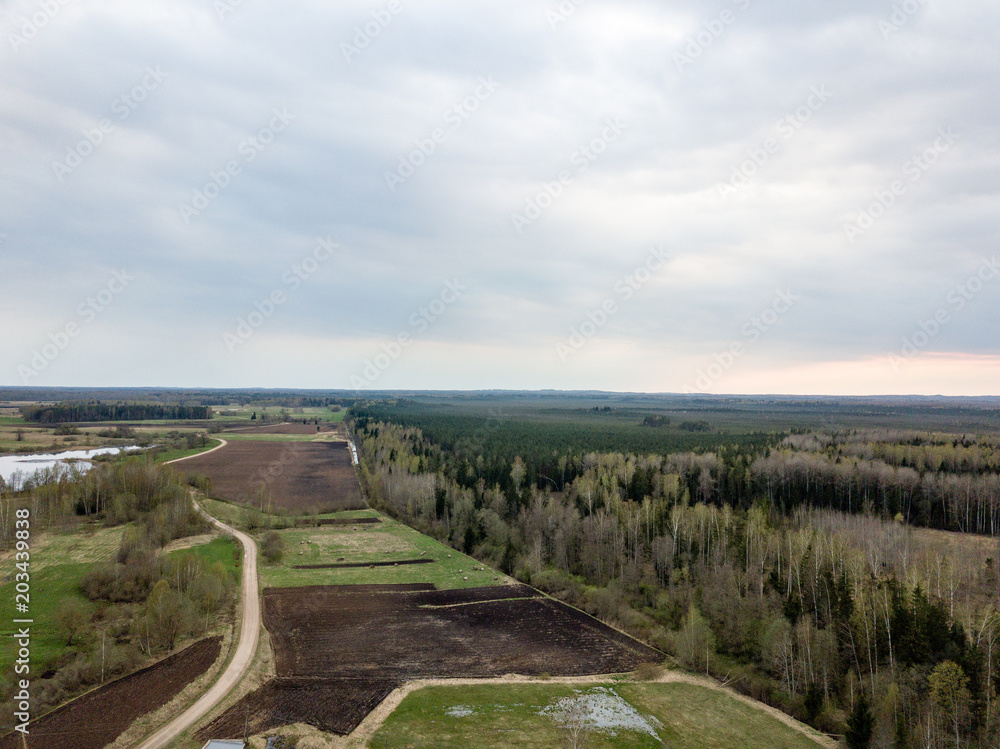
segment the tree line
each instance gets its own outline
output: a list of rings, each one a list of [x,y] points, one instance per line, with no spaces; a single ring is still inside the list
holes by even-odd
[[[166,420],[203,420],[212,418],[212,407],[200,405],[170,405],[122,402],[111,404],[96,402],[70,402],[50,405],[29,405],[20,407],[21,414],[26,421],[34,423],[51,424],[78,422],[123,421]]]

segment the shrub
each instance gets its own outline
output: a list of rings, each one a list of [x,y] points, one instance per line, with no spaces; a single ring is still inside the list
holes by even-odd
[[[639,681],[656,681],[663,673],[665,668],[660,664],[648,662],[639,664],[633,673],[635,679]]]
[[[187,483],[191,486],[207,494],[212,491],[213,486],[211,478],[205,474],[188,474],[187,479]]]
[[[263,537],[262,554],[269,563],[275,563],[279,562],[283,559],[285,551],[285,545],[284,538],[277,531],[270,531]]]
[[[67,637],[66,646],[72,646],[75,637],[82,632],[90,621],[90,614],[86,605],[76,597],[66,597],[59,600],[55,615],[60,631]]]

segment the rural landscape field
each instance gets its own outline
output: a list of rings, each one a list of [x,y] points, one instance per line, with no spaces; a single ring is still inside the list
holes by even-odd
[[[912,0],[356,0],[1,0],[0,60],[0,749],[1000,749],[1000,2]]]
[[[988,746],[1000,732],[994,643],[1000,633],[998,434],[1000,403],[818,401],[594,395],[509,396],[428,394],[357,399],[339,393],[185,393],[209,405],[179,417],[66,421],[79,415],[135,414],[144,394],[123,390],[119,399],[78,409],[71,400],[8,399],[1,431],[6,460],[71,447],[120,449],[82,462],[18,463],[2,484],[0,591],[12,607],[29,581],[30,638],[18,641],[19,624],[7,626],[0,654],[6,715],[0,747],[199,749],[215,739],[285,747],[681,747]],[[30,518],[30,545],[18,547],[18,519]],[[17,666],[26,660],[30,701],[23,696]]]

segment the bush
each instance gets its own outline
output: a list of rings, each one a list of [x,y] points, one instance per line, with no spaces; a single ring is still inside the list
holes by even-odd
[[[533,573],[531,577],[531,585],[563,601],[573,604],[580,600],[583,594],[582,582],[557,568],[549,567],[537,572]]]
[[[84,631],[90,620],[90,613],[87,606],[80,599],[73,597],[63,597],[57,605],[55,617],[60,630],[66,637],[66,645],[71,647],[77,635]]]
[[[663,674],[664,670],[662,664],[652,663],[641,663],[633,673],[634,678],[639,681],[655,681]]]
[[[106,647],[104,663],[104,674],[105,680],[129,673],[137,668],[142,661],[142,656],[133,644],[129,643],[124,645],[112,644]],[[97,649],[92,657],[99,665],[101,656],[100,651],[100,643],[98,639]]]
[[[124,564],[110,563],[99,567],[87,573],[81,581],[81,589],[88,598],[96,601],[101,600],[138,603],[146,600],[153,586],[159,577],[158,563],[152,552],[142,549],[136,549],[129,553]]]
[[[187,483],[191,486],[206,494],[210,493],[212,491],[213,485],[211,478],[205,474],[188,474],[187,479]]]
[[[262,552],[263,556],[268,562],[273,564],[279,562],[283,559],[285,551],[285,545],[284,538],[277,531],[270,531],[263,537]]]

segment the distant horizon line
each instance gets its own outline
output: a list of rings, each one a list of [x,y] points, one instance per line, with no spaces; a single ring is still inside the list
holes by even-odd
[[[171,392],[246,392],[277,393],[320,393],[351,397],[370,397],[382,395],[429,394],[527,394],[627,396],[706,398],[850,399],[875,399],[884,398],[907,399],[975,399],[1000,400],[1000,394],[947,395],[939,393],[884,393],[868,394],[812,393],[804,394],[773,392],[717,392],[639,391],[594,389],[522,388],[449,388],[439,389],[417,388],[354,389],[350,388],[327,388],[284,386],[184,386],[162,385],[0,385],[0,392],[91,391],[112,391],[159,390]]]

